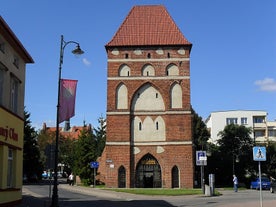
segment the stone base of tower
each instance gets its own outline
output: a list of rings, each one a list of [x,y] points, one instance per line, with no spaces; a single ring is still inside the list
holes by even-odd
[[[194,177],[193,176],[193,159],[192,144],[170,144],[150,145],[151,143],[148,145],[141,145],[137,144],[134,146],[130,147],[130,145],[108,145],[106,146],[101,158],[98,160],[100,163],[98,171],[98,179],[106,183],[106,187],[117,188],[119,187],[124,188],[193,188]]]

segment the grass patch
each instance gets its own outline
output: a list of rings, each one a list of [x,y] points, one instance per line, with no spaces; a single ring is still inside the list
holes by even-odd
[[[128,189],[122,188],[107,188],[104,190],[111,190],[117,192],[122,192],[135,194],[148,195],[165,195],[169,196],[188,195],[198,195],[202,194],[202,190],[200,189],[161,189],[153,189],[135,188],[126,188]]]

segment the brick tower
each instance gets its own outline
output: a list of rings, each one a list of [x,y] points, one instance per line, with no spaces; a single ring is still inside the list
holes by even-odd
[[[108,58],[107,101],[107,134],[106,146],[100,159],[99,176],[105,182],[107,187],[176,188],[193,187],[193,150],[192,146],[190,92],[190,53],[192,45],[183,35],[178,28],[164,6],[158,5],[134,6],[110,42],[105,46]]]

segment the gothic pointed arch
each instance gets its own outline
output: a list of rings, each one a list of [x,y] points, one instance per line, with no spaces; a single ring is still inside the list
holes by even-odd
[[[128,90],[126,86],[122,83],[120,83],[117,88],[116,91],[116,108],[119,109],[127,109],[128,107]]]
[[[174,64],[169,64],[166,69],[167,73],[167,76],[178,76],[179,74],[179,70],[178,66],[177,66]]]
[[[165,104],[163,98],[161,94],[152,84],[148,83],[147,83],[143,85],[133,94],[131,105],[131,110],[134,111],[164,111],[165,109]]]
[[[150,64],[147,64],[143,66],[142,69],[142,76],[155,76],[155,71],[154,67]]]
[[[171,87],[171,92],[170,97],[171,95],[171,108],[182,108],[182,89],[179,83],[174,83]]]
[[[124,64],[120,66],[119,71],[119,76],[130,76],[130,67],[128,65]]]
[[[152,154],[148,153],[147,154],[143,156],[137,164],[136,169],[136,176],[135,187],[140,188],[161,188],[162,186],[162,177],[161,168],[158,161]]]
[[[179,188],[179,170],[177,166],[175,165],[172,169],[172,174],[171,172],[172,176],[172,188]]]
[[[124,166],[120,166],[118,170],[118,187],[121,188],[125,188],[126,186],[126,170]]]

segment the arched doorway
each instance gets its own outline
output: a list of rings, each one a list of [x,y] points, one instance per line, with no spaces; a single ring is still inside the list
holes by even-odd
[[[118,171],[118,187],[121,188],[125,188],[126,186],[126,171],[124,167],[122,166],[121,165]]]
[[[144,155],[138,163],[136,169],[136,187],[139,188],[160,188],[162,187],[161,170],[160,166],[156,158],[149,154]]]
[[[172,188],[179,188],[179,171],[177,166],[174,166],[172,169]]]

